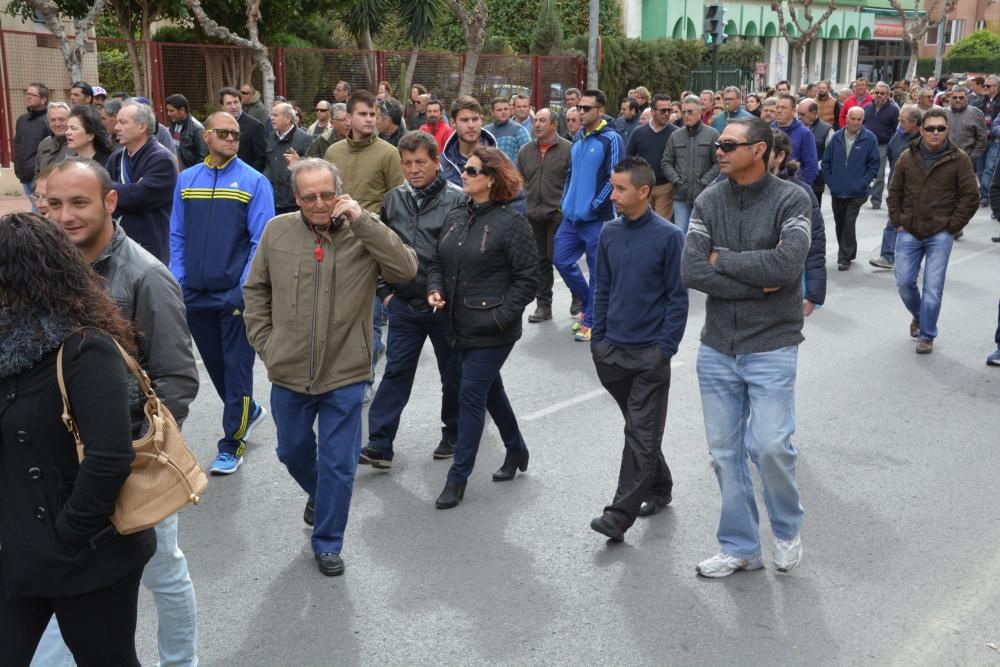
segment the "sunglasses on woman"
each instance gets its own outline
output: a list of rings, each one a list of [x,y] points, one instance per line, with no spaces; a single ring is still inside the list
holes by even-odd
[[[476,177],[484,173],[483,169],[481,167],[469,166],[468,165],[464,167],[463,172],[470,177]]]

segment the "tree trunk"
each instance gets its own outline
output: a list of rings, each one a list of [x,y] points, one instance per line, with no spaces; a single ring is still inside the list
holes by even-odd
[[[266,108],[270,109],[274,98],[275,90],[275,75],[273,67],[269,59],[266,48],[263,48],[254,50],[253,60],[256,67],[261,70],[262,80],[261,99]]]
[[[587,86],[594,89],[598,88],[599,79],[598,46],[599,22],[599,10],[600,4],[599,0],[590,0],[589,5],[589,24],[588,47]]]
[[[411,50],[407,68],[404,74],[403,87],[398,93],[399,100],[409,100],[409,96],[412,85],[415,70],[417,63],[419,51],[419,46],[414,46]]]
[[[446,4],[462,26],[465,35],[467,48],[465,56],[465,63],[459,87],[459,95],[469,95],[473,88],[478,61],[485,39],[485,28],[488,17],[488,9],[485,0],[476,0],[475,7],[471,13],[463,7],[460,0],[445,0]]]
[[[362,52],[361,57],[365,78],[368,83],[369,91],[376,91],[378,83],[376,80],[377,74],[372,58],[374,50],[374,45],[370,31],[366,28],[358,37],[358,47]]]
[[[136,42],[131,39],[127,39],[126,46],[130,61],[133,83],[133,88],[136,96],[146,95],[146,90],[145,79],[138,51]]]
[[[469,48],[466,52],[465,57],[465,61],[458,93],[460,95],[469,95],[472,91],[482,43],[481,41],[478,48]]]
[[[797,49],[799,58],[799,70],[798,81],[800,85],[808,83],[809,80],[808,65],[806,61],[807,48],[807,44],[800,44]]]
[[[96,0],[84,16],[73,19],[74,35],[72,43],[66,34],[60,18],[59,7],[53,0],[27,0],[30,7],[43,16],[46,26],[57,40],[66,67],[73,81],[79,81],[83,79],[83,73],[82,62],[89,31],[94,25],[98,17],[104,8],[107,0]]]
[[[909,41],[910,51],[909,61],[908,62],[906,72],[906,79],[909,80],[913,79],[916,75],[919,53],[919,40],[914,39]]]

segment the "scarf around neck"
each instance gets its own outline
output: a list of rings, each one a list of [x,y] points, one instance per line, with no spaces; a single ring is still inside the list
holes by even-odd
[[[20,373],[32,367],[43,357],[60,346],[70,334],[78,328],[76,324],[63,318],[37,314],[29,307],[13,305],[0,305],[0,373],[0,377],[9,377]]]

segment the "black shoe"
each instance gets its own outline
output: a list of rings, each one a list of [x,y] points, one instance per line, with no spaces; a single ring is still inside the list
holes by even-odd
[[[435,504],[438,509],[448,509],[456,507],[463,498],[466,486],[466,482],[460,482],[447,481],[444,489],[437,499]]]
[[[638,514],[641,517],[648,517],[656,514],[663,508],[670,504],[672,497],[668,495],[669,496],[652,496],[648,499],[642,502]]]
[[[581,309],[581,302],[579,298],[574,295],[572,298],[570,309],[570,316],[576,316],[580,313]]]
[[[624,531],[613,517],[609,513],[605,513],[601,516],[596,518],[591,521],[591,528],[596,531],[606,536],[611,540],[617,542],[622,542],[624,539]]]
[[[526,447],[521,449],[507,449],[504,461],[501,467],[492,476],[493,481],[508,481],[514,479],[517,470],[526,471],[529,459],[529,452]]]
[[[539,304],[534,312],[528,316],[528,323],[537,323],[552,320],[552,313],[551,306],[547,304]]]
[[[323,552],[315,554],[315,558],[318,564],[318,568],[323,575],[331,577],[335,576],[339,576],[343,574],[345,569],[345,565],[340,555],[336,553]]]
[[[874,210],[879,210],[881,207],[881,202],[872,202],[871,205],[871,209]]]
[[[369,465],[376,469],[387,470],[392,468],[392,459],[388,457],[380,451],[369,446],[365,446],[361,450],[359,458],[359,463]]]
[[[442,460],[452,458],[454,455],[454,443],[443,437],[433,452],[433,458],[437,460]]]
[[[306,525],[310,526],[314,526],[315,510],[314,502],[311,498],[310,500],[308,500],[304,510],[303,516],[303,520]]]
[[[849,270],[850,266],[850,262],[846,261],[839,261],[838,264],[838,270],[841,271],[845,271]]]

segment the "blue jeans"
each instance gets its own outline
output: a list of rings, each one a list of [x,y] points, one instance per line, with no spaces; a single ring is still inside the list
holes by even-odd
[[[383,324],[385,317],[385,311],[381,299],[375,296],[373,306],[373,339],[372,373],[370,378],[367,383],[370,387],[374,384],[376,367],[381,357],[385,350],[385,346],[382,339]]]
[[[905,307],[920,325],[919,338],[932,340],[938,336],[937,322],[940,312],[947,267],[954,239],[948,231],[942,231],[924,239],[919,239],[905,231],[898,231],[896,245],[896,258],[894,270],[898,291]],[[918,290],[916,283],[923,259],[924,263],[923,291]]]
[[[886,225],[883,231],[880,255],[891,262],[895,262],[895,249],[897,234],[896,227],[891,221],[887,221]]]
[[[989,191],[1000,156],[1000,138],[995,139],[991,137],[985,154],[985,160],[980,181],[980,199],[989,199]]]
[[[871,188],[870,199],[873,205],[881,205],[885,188],[885,181],[887,161],[887,154],[888,144],[880,144],[878,145],[880,160],[879,167]]]
[[[33,213],[38,213],[37,207],[32,197],[33,188],[33,184],[29,182],[30,183],[21,183],[23,192],[28,199],[31,205]]]
[[[522,449],[526,446],[504,388],[499,371],[513,348],[513,343],[496,347],[467,349],[457,347],[454,354],[458,355],[455,360],[461,367],[461,381],[459,395],[458,433],[453,462],[448,474],[449,481],[464,482],[472,473],[484,427],[486,410],[488,410],[507,449]]]
[[[697,359],[697,368],[707,439],[722,497],[722,507],[717,536],[721,551],[742,559],[760,556],[759,519],[748,459],[756,465],[761,481],[763,495],[773,534],[779,539],[790,540],[799,534],[803,515],[796,478],[797,451],[790,441],[795,428],[794,393],[797,359],[797,345],[767,352],[732,356],[724,354],[706,345],[700,345]]]
[[[430,338],[436,358],[442,385],[441,419],[443,424],[442,437],[454,443],[457,437],[458,423],[458,387],[453,378],[451,359],[453,351],[447,342],[444,312],[417,311],[409,305],[394,297],[386,307],[390,315],[388,329],[387,362],[381,382],[369,408],[369,446],[392,458],[393,443],[397,433],[402,413],[410,397],[421,353],[426,339]]]
[[[584,222],[575,224],[564,219],[557,230],[554,240],[553,263],[573,295],[579,299],[584,317],[582,324],[588,328],[593,326],[593,311],[596,260],[599,237],[604,222]],[[585,254],[589,275],[589,285],[578,265],[579,258]]]
[[[354,478],[361,447],[361,416],[365,382],[359,382],[316,395],[304,394],[272,384],[271,399],[272,412],[277,429],[277,456],[315,505],[315,521],[311,543],[314,553],[341,553],[352,495]],[[314,429],[318,417],[319,441]]]
[[[197,649],[197,612],[196,599],[185,556],[178,546],[177,539],[178,514],[175,513],[156,526],[157,548],[152,558],[146,565],[142,575],[142,584],[152,592],[158,613],[158,636],[159,666],[164,667],[194,667],[198,666]],[[53,615],[32,660],[32,667],[71,667],[75,664],[72,655],[62,639],[56,619]]]
[[[674,200],[673,207],[673,223],[686,235],[688,231],[689,222],[692,211],[692,205],[682,201]]]

